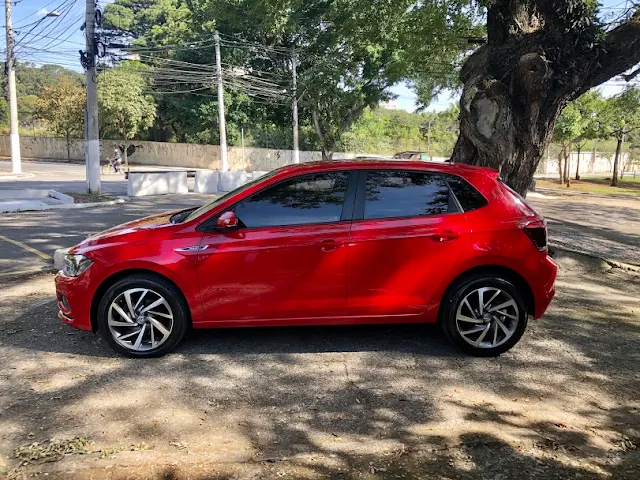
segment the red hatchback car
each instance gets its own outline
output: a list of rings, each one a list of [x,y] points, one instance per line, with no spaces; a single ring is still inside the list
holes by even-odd
[[[514,346],[523,334],[529,317],[540,318],[553,298],[557,264],[548,256],[546,221],[519,196],[499,181],[497,171],[464,165],[387,161],[335,161],[292,165],[278,169],[202,207],[167,213],[130,222],[90,237],[71,250],[56,280],[60,319],[79,330],[99,331],[113,348],[132,357],[151,357],[166,354],[179,343],[188,328],[429,322],[439,322],[449,340],[468,353],[484,356],[498,355]]]

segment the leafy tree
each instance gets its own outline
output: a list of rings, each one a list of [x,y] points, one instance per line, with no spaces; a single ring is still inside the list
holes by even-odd
[[[596,90],[592,90],[582,95],[572,103],[576,110],[580,113],[581,121],[581,131],[579,135],[573,139],[573,144],[576,148],[577,152],[577,161],[575,179],[580,180],[579,172],[581,151],[588,141],[596,139],[599,135],[599,119],[603,111],[605,102],[600,93]],[[596,160],[593,157],[592,161]]]
[[[45,121],[48,127],[56,134],[64,136],[66,140],[68,158],[70,161],[70,141],[72,137],[78,136],[83,133],[84,123],[85,94],[84,89],[74,82],[66,77],[62,77],[57,85],[45,87],[42,92],[42,96],[36,100],[34,108],[34,116]]]
[[[631,6],[614,25],[606,25],[599,17],[597,3],[592,0],[481,0],[487,6],[486,25],[487,41],[466,60],[461,70],[460,79],[464,85],[461,100],[461,133],[453,154],[454,161],[498,168],[506,182],[519,193],[525,194],[550,139],[558,116],[566,105],[590,89],[637,66],[640,61],[640,6]],[[628,78],[638,73],[636,69]]]
[[[622,148],[626,136],[640,128],[640,89],[629,87],[620,94],[615,96],[608,100],[604,109],[602,126],[603,125],[605,133],[616,140],[616,148],[611,186],[617,186],[618,180],[619,164]]]
[[[33,95],[26,95],[24,96],[18,97],[17,101],[18,111],[18,116],[19,120],[22,125],[33,125],[36,120],[36,110],[38,101],[40,97]]]
[[[148,48],[140,58],[152,67],[166,65],[169,59],[210,65],[215,62],[211,33],[216,27],[223,35],[222,60],[225,64],[243,67],[249,74],[247,82],[258,77],[279,84],[280,95],[242,88],[234,89],[233,74],[225,71],[226,90],[233,96],[249,93],[252,101],[242,102],[244,113],[256,127],[253,137],[258,139],[275,124],[280,133],[291,128],[290,104],[291,98],[291,55],[294,47],[299,56],[298,83],[302,145],[322,149],[326,159],[341,145],[341,137],[367,109],[375,109],[380,102],[390,98],[389,87],[403,78],[408,78],[424,97],[432,97],[438,88],[456,81],[456,61],[468,47],[466,41],[458,42],[460,28],[470,30],[478,9],[469,9],[469,1],[426,2],[375,0],[313,0],[212,0],[190,1],[162,0],[118,0],[106,6],[103,25],[105,38]],[[183,108],[195,112],[216,110],[216,101],[199,92],[160,97],[158,132],[165,138],[214,138],[213,130],[208,131],[216,121],[195,122],[179,113]],[[431,89],[420,75],[431,62],[441,71]],[[164,90],[184,91],[200,86],[176,79],[180,88],[165,84]],[[229,107],[228,125],[230,132],[238,129],[244,119],[234,116]],[[186,45],[180,49],[160,48],[172,44]],[[424,38],[435,39],[425,46]],[[277,135],[284,141],[291,135]],[[309,134],[315,132],[315,140]]]
[[[569,174],[569,169],[570,145],[576,138],[580,136],[583,130],[583,120],[579,110],[575,106],[570,104],[561,113],[555,125],[553,136],[554,141],[559,142],[562,147],[558,156],[558,167],[560,178],[560,183],[566,182],[568,187],[570,185]],[[564,171],[563,168],[563,161],[564,163]]]
[[[4,98],[0,98],[0,127],[5,127],[9,126],[9,107],[8,102]]]
[[[144,92],[147,86],[145,79],[140,74],[130,70],[130,65],[108,69],[98,76],[98,100],[100,120],[104,133],[113,135],[125,142],[125,164],[128,168],[127,142],[135,137],[139,132],[150,128],[153,124],[156,114],[156,106],[152,97]]]

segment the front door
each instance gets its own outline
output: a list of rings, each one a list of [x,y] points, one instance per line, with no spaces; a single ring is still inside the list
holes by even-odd
[[[346,253],[350,227],[351,205],[346,200],[352,173],[347,172],[324,172],[298,176],[268,187],[232,207],[239,221],[239,228],[228,232],[208,232],[203,235],[199,257],[198,275],[203,309],[212,326],[217,322],[257,322],[263,320],[282,320],[283,324],[291,321],[344,315],[346,308]]]
[[[363,172],[360,178],[348,251],[348,315],[363,316],[409,315],[423,313],[433,300],[433,294],[457,260],[459,251],[469,240],[465,217],[459,210],[442,176],[435,173],[420,171],[387,170]]]

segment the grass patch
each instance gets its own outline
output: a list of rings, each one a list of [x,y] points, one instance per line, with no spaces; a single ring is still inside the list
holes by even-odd
[[[74,203],[94,203],[110,201],[116,200],[116,197],[109,195],[104,195],[93,193],[86,193],[66,192],[66,194],[74,198]]]
[[[611,177],[583,177],[579,180],[571,179],[569,188],[564,184],[560,184],[558,180],[540,179],[536,180],[537,187],[568,191],[574,191],[606,195],[616,194],[621,195],[640,196],[640,175],[634,179],[632,175],[625,175],[624,179],[618,179],[618,187],[610,187]]]

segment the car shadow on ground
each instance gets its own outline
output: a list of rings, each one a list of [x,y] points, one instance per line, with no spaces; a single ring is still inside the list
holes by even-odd
[[[234,355],[257,354],[281,354],[344,352],[366,352],[389,351],[452,357],[465,355],[449,345],[437,324],[410,324],[377,325],[339,326],[259,327],[210,329],[190,329],[181,343],[170,355],[192,356],[206,354]],[[31,311],[14,320],[4,343],[41,352],[73,354],[111,358],[123,358],[120,354],[112,350],[99,334],[77,330],[60,322],[57,318],[57,304],[55,300],[43,304]]]

